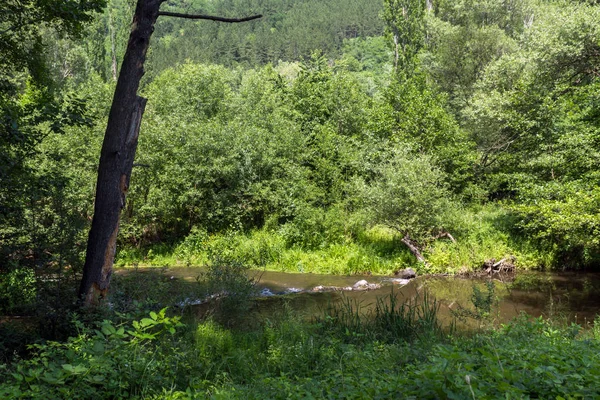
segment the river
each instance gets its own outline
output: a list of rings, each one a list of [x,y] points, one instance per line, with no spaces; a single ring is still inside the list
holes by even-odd
[[[373,308],[378,298],[388,298],[393,293],[402,301],[419,301],[425,291],[435,298],[440,306],[439,314],[442,319],[449,320],[459,314],[471,314],[466,320],[473,319],[472,314],[465,310],[477,311],[473,306],[473,295],[478,290],[481,298],[485,298],[489,288],[486,282],[493,282],[492,307],[485,320],[503,324],[523,312],[535,317],[541,316],[561,319],[584,326],[592,322],[600,310],[600,273],[564,273],[522,272],[512,275],[477,278],[426,276],[418,277],[403,285],[392,284],[391,277],[377,276],[343,276],[312,274],[297,274],[267,271],[254,271],[250,274],[256,281],[257,288],[263,294],[254,308],[262,313],[269,313],[279,309],[284,301],[291,309],[308,317],[322,313],[324,309],[334,304],[348,301],[360,306],[364,314]],[[170,275],[185,279],[195,279],[203,270],[196,268],[174,268],[167,271]],[[381,285],[377,290],[334,290],[334,288],[350,288],[363,278],[370,284]],[[472,324],[469,320],[463,323]]]

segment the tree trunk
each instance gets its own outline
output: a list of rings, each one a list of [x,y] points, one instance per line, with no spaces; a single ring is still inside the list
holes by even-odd
[[[93,305],[105,296],[108,290],[112,273],[121,212],[124,207],[137,146],[140,124],[147,100],[136,95],[140,81],[144,73],[144,64],[155,22],[160,15],[183,18],[209,20],[232,23],[249,21],[263,17],[259,15],[242,18],[228,18],[206,15],[191,15],[168,12],[160,12],[160,6],[166,0],[138,0],[133,19],[132,28],[115,91],[102,147],[97,179],[94,215],[89,235],[82,279],[78,293],[81,303],[85,305]]]
[[[80,300],[87,305],[93,304],[105,296],[109,286],[113,265],[121,211],[124,207],[137,145],[140,124],[146,101],[136,94],[144,71],[143,67],[151,35],[163,0],[138,0],[128,44],[117,83],[102,147],[97,179],[94,215],[88,240],[86,257],[81,284],[78,292]]]
[[[396,74],[398,70],[399,58],[399,49],[398,34],[395,33],[393,36],[394,48],[394,71]]]
[[[414,244],[408,235],[405,235],[401,240],[401,242],[407,246],[411,252],[417,259],[420,263],[421,262],[426,265],[430,265],[422,255],[419,248]]]

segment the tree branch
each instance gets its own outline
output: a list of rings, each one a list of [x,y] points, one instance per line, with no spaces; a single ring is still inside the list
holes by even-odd
[[[210,20],[214,21],[230,23],[237,23],[249,21],[257,19],[262,18],[262,14],[241,18],[227,18],[215,16],[203,15],[197,15],[177,13],[164,11],[159,12],[159,16],[167,16],[179,18],[194,19]]]
[[[424,258],[419,249],[408,235],[405,235],[401,240],[402,243],[406,245],[409,249],[410,252],[416,257],[418,261],[423,263],[424,265],[428,266],[430,265],[425,258]]]
[[[441,239],[439,238],[445,237],[452,241],[453,243],[457,243],[456,242],[455,238],[448,232],[446,231],[440,231],[438,234],[433,237],[434,240]]]

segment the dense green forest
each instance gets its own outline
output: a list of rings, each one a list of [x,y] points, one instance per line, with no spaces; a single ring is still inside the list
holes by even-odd
[[[164,11],[237,17],[261,13],[263,18],[239,24],[159,17],[151,42],[140,92],[147,100],[133,172],[119,231],[116,260],[118,266],[213,266],[223,260],[240,268],[340,274],[389,274],[410,266],[420,273],[465,273],[479,269],[489,260],[511,260],[517,269],[590,270],[600,267],[600,6],[595,1],[537,0],[170,0],[161,5]],[[111,379],[109,398],[157,396],[173,382],[173,398],[195,398],[189,390],[222,397],[373,397],[343,385],[344,376],[353,376],[365,360],[382,396],[395,397],[390,375],[403,374],[418,397],[418,377],[438,373],[443,357],[456,361],[474,347],[482,350],[475,363],[494,364],[494,344],[477,335],[438,345],[428,340],[407,353],[409,345],[391,340],[385,328],[359,325],[340,331],[325,320],[309,326],[290,318],[256,332],[230,332],[212,322],[195,333],[198,354],[208,371],[204,380],[184,384],[180,369],[193,362],[183,348],[152,375],[165,377],[147,384],[154,389],[122,389],[128,385],[109,375],[110,366],[138,353],[146,369],[156,353],[173,346],[171,333],[181,330],[178,318],[154,313],[145,323],[129,320],[140,317],[141,306],[127,319],[105,321],[96,333],[78,321],[77,337],[66,310],[75,308],[74,290],[81,273],[93,211],[99,157],[116,82],[125,53],[136,1],[132,0],[4,0],[0,7],[0,316],[37,312],[52,326],[42,335],[55,340],[73,336],[67,344],[39,348],[38,357],[18,365],[19,372],[0,364],[0,373],[15,377],[5,396],[28,398],[44,395],[22,381],[58,385],[54,397],[94,398],[101,379]],[[565,342],[576,365],[586,365],[586,346],[598,346],[598,329],[592,341],[571,340],[577,333],[542,322],[522,321],[494,333],[496,341],[519,343],[534,334],[540,355]],[[451,390],[442,395],[432,382],[426,398],[477,398],[519,376],[518,349],[507,346],[503,355],[513,361],[458,391],[458,374],[439,384]],[[559,391],[543,386],[552,380],[541,373],[523,386],[540,388],[537,394],[517,385],[513,396],[595,396],[585,383]],[[278,357],[256,360],[256,371],[226,369],[219,356],[245,364],[241,349],[247,346],[256,354],[278,350]],[[73,369],[101,346],[124,357],[95,360],[98,374],[85,376]],[[26,374],[55,356],[65,363],[45,378]],[[2,362],[14,358],[3,350],[29,355],[19,343],[1,340]],[[294,356],[316,369],[292,370],[293,383],[286,381],[287,364]],[[419,369],[384,369],[384,362],[424,362]],[[70,392],[59,385],[88,383],[89,392]],[[436,324],[426,326],[422,336],[442,337]],[[339,370],[335,360],[348,354],[349,370]],[[564,382],[589,381],[589,377],[563,374]],[[316,370],[325,375],[324,381],[312,381]],[[83,343],[85,335],[95,335],[91,345]],[[426,363],[417,347],[431,355]],[[390,351],[382,361],[380,345]],[[348,339],[348,329],[361,337]]]
[[[170,262],[201,262],[202,242],[217,240],[220,235],[255,237],[271,256],[264,263],[298,262],[299,250],[329,258],[328,250],[355,254],[337,272],[390,272],[414,261],[400,240],[407,236],[432,262],[418,267],[439,271],[477,268],[486,259],[516,256],[517,266],[543,268],[584,268],[598,265],[598,6],[583,2],[437,2],[411,15],[415,28],[407,31],[397,16],[402,3],[388,5],[356,0],[342,5],[332,1],[279,1],[235,2],[170,1],[165,7],[173,11],[192,11],[239,16],[261,11],[264,18],[244,24],[233,25],[160,18],[151,45],[142,92],[149,99],[119,241],[121,263],[153,262],[152,254],[162,254]],[[15,30],[9,20],[3,22],[2,129],[1,255],[4,268],[81,265],[92,208],[98,156],[116,75],[123,55],[134,2],[113,0],[99,14],[85,13],[72,19],[40,13],[49,21],[37,26],[24,11]],[[452,233],[457,243],[433,239],[445,232]]]

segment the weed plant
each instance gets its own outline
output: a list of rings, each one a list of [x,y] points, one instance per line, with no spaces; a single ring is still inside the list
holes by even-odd
[[[184,240],[174,245],[161,244],[145,249],[120,249],[116,265],[124,266],[141,265],[164,266],[204,266],[210,264],[212,255],[219,254],[253,268],[264,268],[277,271],[297,273],[317,273],[346,275],[371,273],[376,274],[390,274],[400,269],[410,267],[417,269],[421,273],[452,273],[467,272],[480,268],[486,260],[515,256],[518,268],[532,268],[547,265],[550,261],[525,240],[513,236],[505,220],[506,214],[500,206],[492,205],[464,211],[453,233],[457,239],[456,243],[446,240],[438,240],[428,245],[423,252],[429,264],[419,264],[393,231],[381,226],[358,229],[354,224],[346,230],[340,229],[340,225],[331,223],[331,233],[302,231],[302,240],[291,240],[299,234],[296,227],[279,228],[268,225],[260,229],[244,232],[230,231],[218,234],[208,234],[205,230],[194,228]]]
[[[451,310],[453,316],[461,320],[473,319],[479,322],[481,328],[481,324],[486,323],[491,324],[493,317],[493,308],[499,303],[495,295],[495,283],[491,280],[487,280],[485,283],[486,290],[481,290],[477,285],[473,285],[473,292],[471,298],[472,308],[467,308],[459,305],[456,310]]]
[[[444,331],[438,319],[439,304],[435,298],[431,297],[426,290],[414,298],[404,301],[396,294],[392,293],[388,296],[377,298],[375,306],[371,311],[365,314],[361,312],[361,302],[346,297],[339,305],[331,306],[325,311],[325,315],[317,319],[317,325],[321,326],[322,332],[338,336],[348,342],[366,342],[397,343],[432,337],[440,338],[444,335]]]

